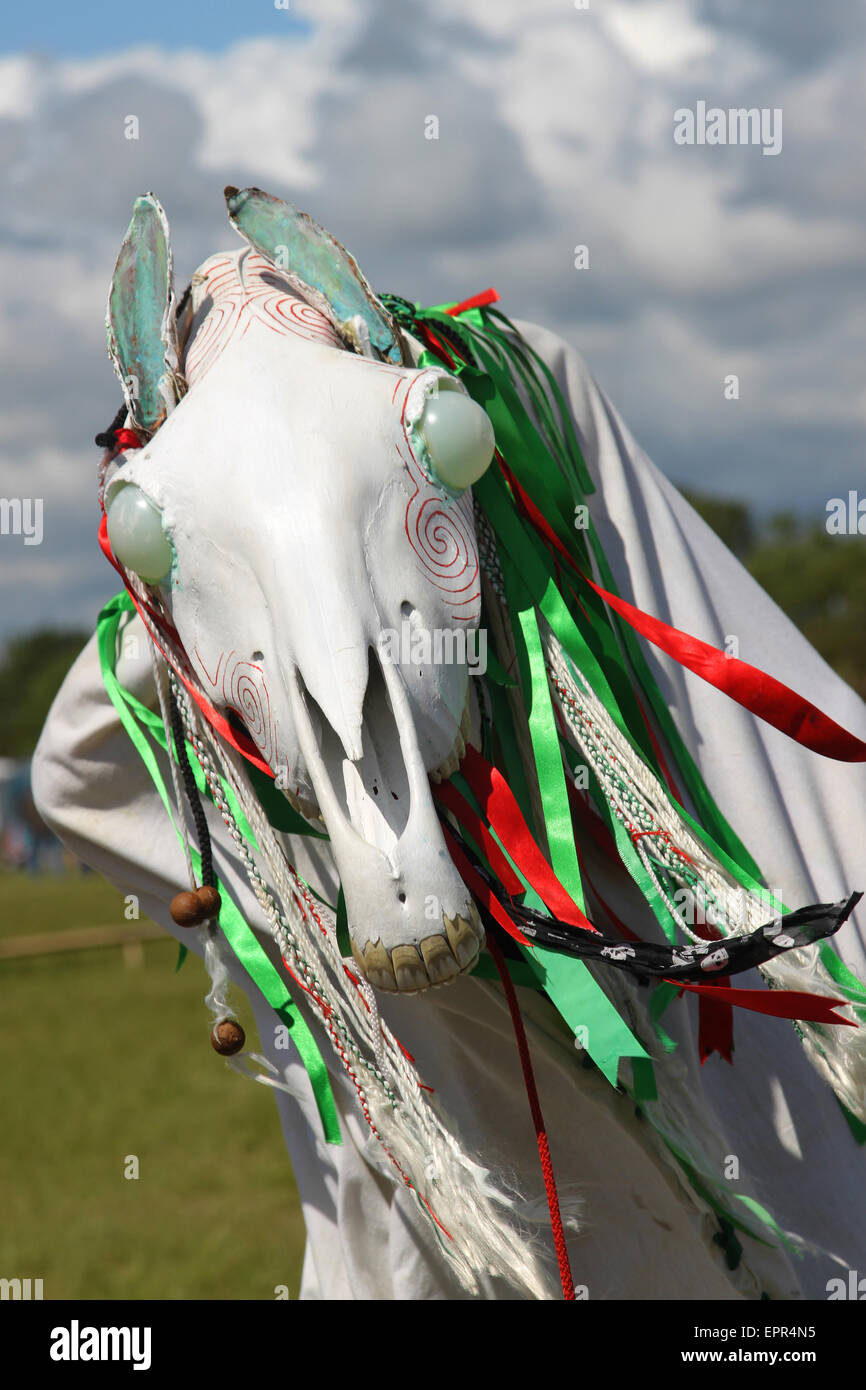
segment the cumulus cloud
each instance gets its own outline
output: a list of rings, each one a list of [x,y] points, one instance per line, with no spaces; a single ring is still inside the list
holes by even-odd
[[[95,545],[94,433],[111,419],[120,397],[104,354],[103,310],[113,262],[136,195],[152,188],[169,212],[179,286],[208,254],[235,241],[224,215],[222,184],[258,183],[297,202],[346,242],[375,286],[433,303],[496,284],[509,315],[546,322],[578,346],[655,461],[678,481],[752,499],[760,507],[785,505],[822,514],[824,497],[860,484],[863,398],[855,364],[864,357],[862,189],[854,155],[864,122],[863,25],[844,0],[820,8],[821,30],[779,0],[771,7],[707,0],[615,0],[584,10],[553,0],[439,0],[434,14],[415,0],[297,0],[294,10],[310,31],[290,40],[255,38],[218,53],[144,46],[77,60],[13,55],[0,59],[0,134],[5,194],[0,239],[0,496],[44,496],[45,542],[25,552],[19,537],[0,537],[0,579],[7,594],[0,634],[41,621],[88,622],[115,585]],[[701,100],[712,106],[782,108],[783,148],[775,158],[745,146],[677,146],[673,112]],[[741,377],[740,400],[725,402],[722,382],[732,371]],[[578,244],[589,249],[589,269],[573,266]]]

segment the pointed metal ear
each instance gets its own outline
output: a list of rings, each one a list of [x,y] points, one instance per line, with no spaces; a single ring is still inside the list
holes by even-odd
[[[334,238],[307,215],[287,203],[256,188],[240,190],[230,186],[224,189],[230,221],[239,234],[286,277],[290,284],[326,316],[343,339],[360,354],[397,363],[405,361],[399,331],[388,311],[372,290],[350,253]]]
[[[183,390],[178,370],[178,352],[169,229],[163,208],[151,193],[136,200],[131,221],[119,253],[109,295],[106,323],[109,355],[122,386],[126,403],[135,426],[152,434],[178,402]]]

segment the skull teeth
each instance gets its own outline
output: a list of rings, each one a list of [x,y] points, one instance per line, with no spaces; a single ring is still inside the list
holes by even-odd
[[[353,942],[353,956],[360,969],[371,985],[386,992],[417,993],[429,988],[446,984],[474,966],[478,958],[483,932],[474,904],[468,918],[458,915],[452,919],[443,915],[444,933],[426,937],[417,945],[404,943],[387,950],[380,939],[361,948]]]
[[[300,797],[283,787],[283,794],[293,809],[310,821],[325,825],[324,819],[317,803]]]
[[[453,955],[446,938],[441,936],[436,936],[427,938],[419,944],[429,979],[433,983],[445,983],[459,974],[459,966]]]
[[[429,774],[431,781],[438,784],[443,778],[447,778],[457,771],[466,751],[466,741],[469,737],[471,725],[471,689],[467,687],[467,692],[459,728],[453,745],[447,757]]]
[[[458,734],[454,745],[448,756],[435,770],[434,776],[437,781],[449,777],[458,770],[460,762],[465,754],[465,745],[462,735]]]
[[[444,918],[447,936],[454,956],[462,969],[467,968],[478,956],[478,941],[471,923],[465,918],[459,915],[452,919]]]
[[[390,992],[397,992],[398,986],[390,956],[380,940],[367,945],[363,952],[353,946],[353,951],[356,961],[370,983],[380,989]]]
[[[413,992],[426,988],[429,984],[429,978],[418,950],[414,945],[402,945],[392,948],[391,957],[398,989],[402,992]]]

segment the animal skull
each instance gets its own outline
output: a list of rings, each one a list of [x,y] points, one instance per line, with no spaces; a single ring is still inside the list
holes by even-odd
[[[469,474],[494,450],[490,423],[457,381],[442,371],[394,361],[395,350],[348,350],[339,317],[331,319],[265,256],[249,248],[212,258],[196,272],[179,361],[188,389],[142,448],[120,455],[104,489],[110,540],[121,561],[130,542],[130,514],[158,526],[172,560],[167,574],[149,577],[212,704],[239,717],[288,798],[305,815],[324,819],[344,890],[355,959],[369,980],[381,989],[413,992],[446,982],[475,964],[483,934],[474,905],[448,854],[431,795],[428,776],[455,772],[469,733],[472,703],[464,634],[479,626],[480,584],[470,491],[454,484],[454,431],[465,430]],[[450,660],[420,661],[414,634],[451,633]],[[127,255],[123,270],[141,334],[142,311]],[[444,455],[430,424],[437,411],[446,418]],[[140,199],[152,239],[161,209]],[[166,333],[165,304],[154,302],[149,318]],[[137,376],[122,359],[118,370],[129,391]],[[115,277],[110,315],[124,312]]]

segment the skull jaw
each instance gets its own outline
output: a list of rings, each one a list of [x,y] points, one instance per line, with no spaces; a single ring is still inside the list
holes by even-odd
[[[402,679],[397,670],[383,659],[384,690],[379,710],[367,711],[361,759],[349,759],[336,737],[317,739],[299,676],[288,682],[296,735],[330,840],[345,897],[353,955],[360,970],[373,986],[389,992],[414,993],[445,983],[474,968],[485,936],[477,910],[447,851]]]
[[[353,957],[370,984],[387,992],[414,993],[446,983],[475,968],[484,936],[474,903],[448,856],[438,823],[435,828],[441,847],[438,856],[429,840],[424,846],[425,862],[421,869],[411,863],[411,855],[394,854],[398,864],[365,845],[359,854],[357,846],[345,846],[335,854],[345,892]]]

